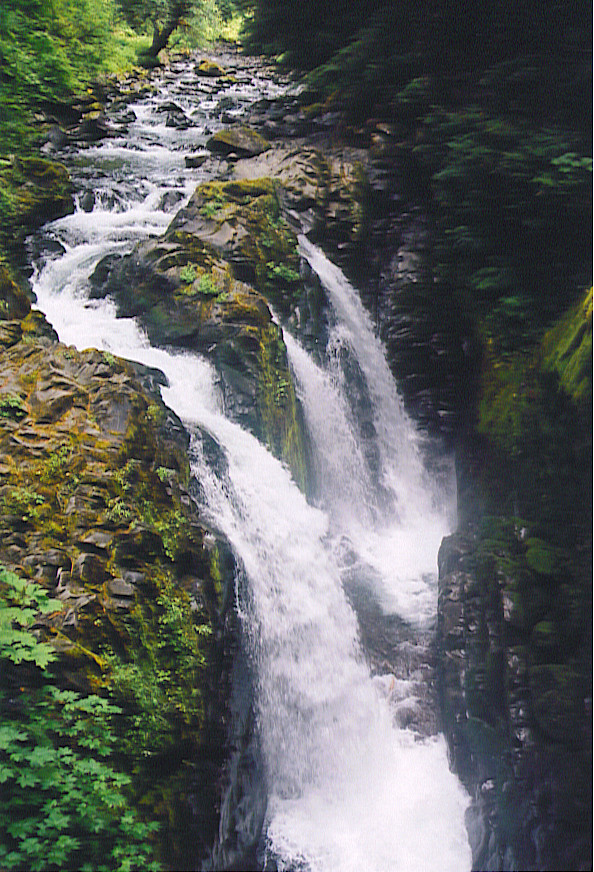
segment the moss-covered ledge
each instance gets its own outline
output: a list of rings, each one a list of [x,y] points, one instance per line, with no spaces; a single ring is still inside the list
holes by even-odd
[[[0,159],[0,255],[19,266],[24,266],[24,241],[27,235],[46,222],[74,212],[73,187],[66,168],[61,164],[37,155],[13,156]]]

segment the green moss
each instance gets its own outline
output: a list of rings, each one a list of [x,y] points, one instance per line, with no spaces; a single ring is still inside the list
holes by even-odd
[[[279,328],[273,323],[261,332],[259,351],[259,380],[258,405],[264,431],[264,437],[274,454],[286,462],[290,469],[297,484],[305,491],[306,485],[306,467],[304,439],[298,416],[296,399],[291,375],[288,366],[285,347]]]
[[[590,288],[579,302],[569,310],[552,329],[545,334],[542,344],[543,365],[545,369],[555,371],[559,376],[560,385],[576,403],[590,403],[592,398],[592,311],[593,303],[592,288]]]
[[[526,561],[529,567],[539,575],[543,576],[552,577],[557,573],[559,565],[559,555],[558,550],[554,548],[547,542],[537,537],[532,537],[527,540]]]
[[[507,358],[496,358],[491,342],[487,342],[484,354],[481,389],[478,407],[478,415],[477,430],[497,446],[510,454],[517,454],[523,435],[523,419],[528,405],[537,393],[535,378],[533,356],[520,354]]]
[[[222,605],[222,599],[223,589],[222,582],[223,580],[221,564],[221,557],[219,549],[217,545],[215,545],[210,552],[209,564],[210,574],[219,607]]]

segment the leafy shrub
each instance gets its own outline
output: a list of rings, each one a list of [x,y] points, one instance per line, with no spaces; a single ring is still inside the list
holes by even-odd
[[[52,598],[38,585],[0,567],[0,847],[0,867],[4,870],[24,869],[37,870],[79,869],[84,870],[156,870],[160,867],[152,858],[151,836],[159,824],[142,822],[129,804],[125,791],[131,779],[108,763],[117,746],[111,718],[121,714],[121,709],[95,694],[85,696],[59,688],[51,681],[48,666],[58,658],[51,644],[38,640],[31,628],[38,614],[62,609],[61,602]],[[31,674],[25,673],[15,682],[24,662],[37,671],[34,688],[21,686]]]

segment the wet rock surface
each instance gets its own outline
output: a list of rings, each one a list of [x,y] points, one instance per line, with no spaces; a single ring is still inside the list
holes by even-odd
[[[585,869],[589,867],[590,851],[592,740],[591,706],[587,664],[583,662],[584,627],[575,623],[571,640],[562,645],[556,636],[558,624],[549,618],[562,588],[532,576],[525,557],[529,550],[513,527],[494,536],[458,533],[444,540],[439,554],[438,669],[444,728],[450,747],[454,767],[470,790],[473,800],[466,816],[473,854],[473,869]]]

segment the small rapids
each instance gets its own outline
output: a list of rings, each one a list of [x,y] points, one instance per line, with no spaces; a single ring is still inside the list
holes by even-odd
[[[396,715],[403,705],[415,706],[416,683],[405,676],[370,668],[349,590],[378,603],[382,612],[423,631],[436,619],[436,557],[439,543],[451,524],[452,487],[436,487],[424,466],[421,440],[405,413],[379,343],[356,291],[333,264],[303,237],[300,249],[324,287],[334,317],[325,361],[316,360],[288,333],[286,342],[311,444],[316,476],[315,504],[308,503],[287,470],[259,441],[225,416],[213,368],[201,357],[152,347],[135,321],[118,317],[111,301],[89,301],[88,278],[105,254],[131,251],[136,242],[164,231],[172,217],[171,203],[182,206],[204,175],[185,168],[184,155],[201,146],[215,125],[213,95],[195,90],[195,78],[182,70],[128,107],[133,116],[119,135],[66,156],[81,200],[92,184],[95,208],[56,221],[44,229],[46,245],[38,259],[34,285],[38,305],[66,344],[99,348],[162,370],[169,382],[162,395],[192,433],[191,464],[200,488],[205,516],[228,538],[238,559],[237,604],[257,679],[255,707],[266,772],[268,804],[260,856],[264,869],[322,872],[415,872],[425,870],[460,872],[472,865],[463,815],[469,798],[449,768],[444,738],[402,726]],[[340,362],[346,353],[355,360],[369,398],[373,427],[367,438],[376,453],[372,464],[350,403],[348,378]],[[248,84],[225,86],[237,105],[237,113],[275,86],[254,75]],[[171,131],[159,109],[173,99],[194,123],[188,130]],[[225,469],[211,467],[201,434],[212,436],[226,457]]]

